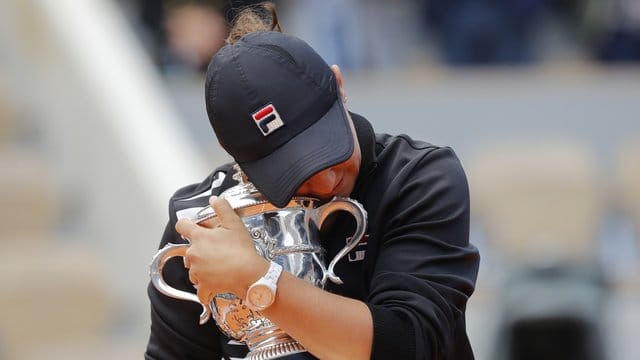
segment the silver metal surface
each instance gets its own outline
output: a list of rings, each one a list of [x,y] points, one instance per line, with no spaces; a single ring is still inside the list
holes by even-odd
[[[264,259],[276,261],[283,269],[317,287],[323,288],[328,280],[338,284],[343,282],[334,272],[334,265],[355,247],[364,234],[366,222],[366,212],[362,206],[352,199],[336,197],[328,203],[320,205],[317,199],[302,197],[295,197],[283,208],[278,208],[267,202],[252,184],[236,176],[240,183],[221,194],[241,217],[254,242],[256,250]],[[256,360],[267,360],[298,352],[305,351],[303,347],[285,333],[259,312],[249,309],[238,296],[230,293],[216,295],[209,305],[202,304],[203,310],[200,316],[200,324],[205,323],[211,315],[223,333],[232,338],[246,343],[250,351],[246,358]],[[336,254],[327,267],[325,260],[325,252],[320,243],[319,229],[328,216],[337,211],[345,211],[351,213],[356,222],[356,230],[347,245]],[[162,276],[162,270],[169,257],[184,256],[189,244],[168,244],[154,256],[150,268],[151,281],[160,292],[170,297],[200,303],[196,295],[173,288],[166,283]],[[197,214],[194,221],[201,223],[216,216],[211,208],[207,207]]]

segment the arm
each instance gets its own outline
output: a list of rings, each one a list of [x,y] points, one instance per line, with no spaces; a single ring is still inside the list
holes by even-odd
[[[372,192],[383,194],[379,202],[378,216],[371,217],[370,232],[379,234],[380,238],[376,244],[366,249],[370,272],[367,302],[371,310],[374,322],[374,341],[372,352],[375,358],[388,358],[389,354],[404,354],[400,358],[432,359],[451,358],[473,358],[465,332],[464,313],[467,300],[473,291],[478,269],[479,258],[477,249],[468,243],[469,229],[469,196],[465,175],[459,162],[451,150],[446,148],[436,148],[419,157],[411,151],[404,161],[397,160],[403,165],[390,169],[389,173],[398,174],[381,190]]]
[[[310,352],[320,359],[369,359],[373,335],[373,326],[370,312],[366,304],[360,301],[333,294],[311,285],[284,271],[278,283],[278,294],[273,305],[264,311],[265,315],[302,344]]]

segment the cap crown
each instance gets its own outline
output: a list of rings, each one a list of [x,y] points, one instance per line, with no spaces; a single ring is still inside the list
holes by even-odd
[[[331,107],[338,97],[337,84],[333,73],[324,60],[307,44],[298,38],[277,32],[256,32],[244,36],[238,43],[222,47],[212,60],[208,68],[205,89],[207,112],[212,126],[221,145],[239,163],[257,160],[268,155],[320,119]],[[268,128],[253,118],[263,114],[271,104],[282,121],[281,125]]]

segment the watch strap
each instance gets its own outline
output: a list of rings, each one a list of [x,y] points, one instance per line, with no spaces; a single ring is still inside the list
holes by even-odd
[[[257,281],[263,280],[267,283],[273,285],[274,287],[277,286],[277,281],[278,281],[283,269],[281,265],[273,261],[270,261],[270,266],[269,268],[263,277],[259,280]]]

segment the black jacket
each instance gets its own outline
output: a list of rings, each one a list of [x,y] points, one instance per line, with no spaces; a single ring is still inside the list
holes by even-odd
[[[327,284],[328,291],[364,301],[372,313],[374,331],[372,359],[474,359],[465,328],[465,305],[474,289],[480,258],[477,249],[469,243],[469,195],[465,174],[459,161],[451,149],[413,140],[407,136],[394,136],[374,133],[369,123],[359,115],[352,114],[362,153],[361,167],[352,198],[362,203],[368,213],[367,235],[363,241],[338,263],[334,272],[344,280],[344,285]],[[148,291],[151,302],[151,333],[145,357],[149,359],[219,359],[223,357],[242,358],[247,351],[244,346],[224,337],[213,323],[198,326],[199,304],[167,298],[150,285]],[[160,245],[183,242],[173,228],[178,218],[191,217],[201,208],[208,205],[208,198],[235,184],[231,178],[231,165],[227,164],[217,169],[201,183],[182,188],[171,198],[169,211],[170,219]],[[338,217],[329,229],[323,229],[323,243],[329,260],[345,245],[345,238],[351,234],[353,225],[348,216]],[[182,261],[169,260],[165,267],[164,278],[173,287],[194,293]]]

